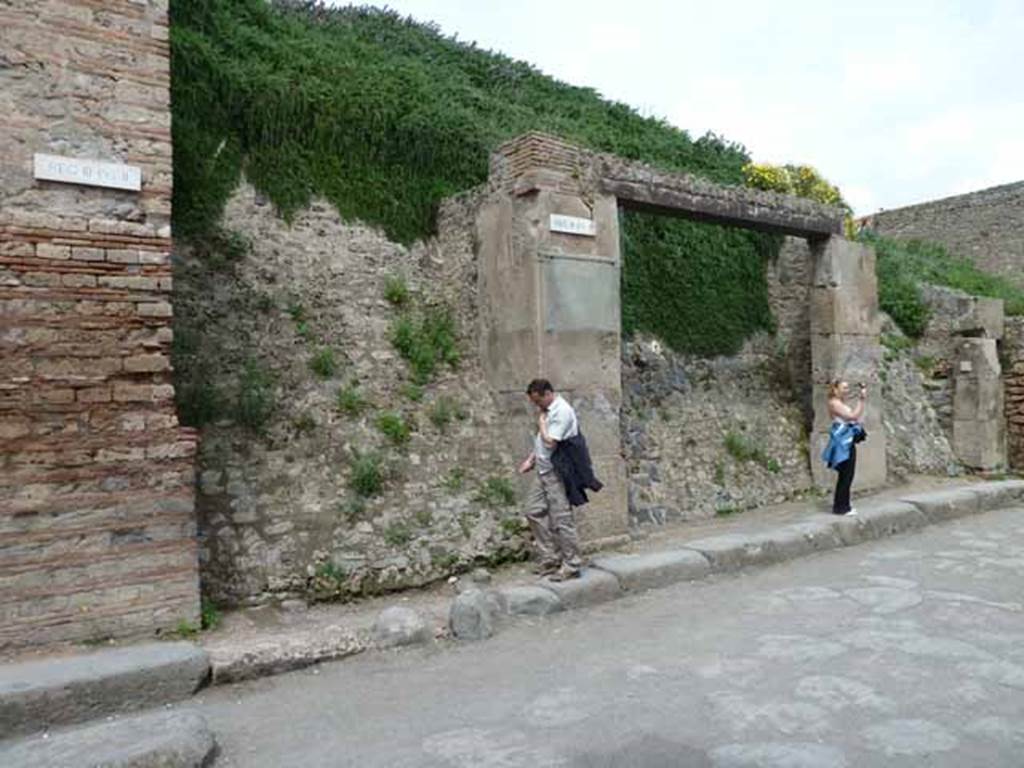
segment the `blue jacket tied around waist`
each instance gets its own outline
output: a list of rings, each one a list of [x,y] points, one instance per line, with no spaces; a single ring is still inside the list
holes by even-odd
[[[838,465],[848,460],[850,456],[852,445],[865,435],[865,430],[859,422],[834,422],[830,429],[829,441],[820,458],[832,469],[836,469]]]

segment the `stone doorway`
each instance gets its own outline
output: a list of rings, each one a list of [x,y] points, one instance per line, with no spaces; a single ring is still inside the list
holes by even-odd
[[[815,392],[810,450],[811,470],[817,484],[830,484],[832,477],[817,458],[827,440],[829,421],[822,389],[835,375],[877,387],[881,348],[874,250],[842,238],[842,212],[804,199],[740,188],[726,187],[689,176],[664,172],[614,156],[590,152],[545,134],[530,133],[502,145],[491,158],[489,193],[477,214],[481,356],[495,397],[514,440],[526,440],[517,427],[526,423],[523,386],[533,376],[544,376],[571,395],[579,409],[598,473],[608,486],[581,513],[580,528],[585,541],[606,543],[623,537],[628,529],[627,490],[619,424],[622,399],[619,207],[800,237],[808,240],[813,260],[813,280],[810,294],[811,382]],[[864,421],[872,438],[860,453],[856,488],[879,487],[886,479],[885,436],[880,398],[871,399]]]

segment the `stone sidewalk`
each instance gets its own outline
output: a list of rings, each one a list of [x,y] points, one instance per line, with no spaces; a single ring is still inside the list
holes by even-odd
[[[201,636],[199,642],[210,655],[213,683],[226,683],[282,672],[359,653],[372,648],[391,648],[407,644],[485,639],[517,616],[535,616],[603,602],[628,592],[750,567],[762,566],[915,529],[937,522],[1018,503],[1024,498],[1024,480],[995,481],[934,478],[916,478],[910,483],[855,500],[859,515],[842,519],[826,513],[827,501],[817,497],[705,521],[667,526],[647,532],[642,538],[612,552],[596,553],[581,579],[559,584],[531,576],[527,563],[508,566],[495,573],[475,572],[430,588],[341,605],[331,604],[307,606],[299,601],[231,612],[218,630]]]

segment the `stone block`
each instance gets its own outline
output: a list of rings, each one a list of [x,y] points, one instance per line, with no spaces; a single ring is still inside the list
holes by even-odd
[[[958,342],[956,350],[958,366],[957,376],[966,374],[978,378],[998,378],[1002,373],[996,340],[985,338],[965,338]],[[969,367],[965,369],[963,363],[967,363]]]
[[[545,579],[540,584],[543,588],[551,591],[558,597],[561,605],[566,608],[571,609],[597,604],[618,598],[621,594],[621,588],[617,578],[610,573],[596,568],[584,568],[578,578],[560,582],[555,582]]]
[[[348,627],[337,625],[328,625],[300,631],[291,629],[281,633],[260,633],[244,639],[230,638],[226,641],[217,641],[215,637],[206,644],[210,659],[212,684],[224,684],[273,675],[304,668],[323,662],[340,659],[363,652],[367,647],[367,638]]]
[[[710,564],[704,556],[693,550],[685,549],[645,554],[609,556],[595,559],[592,565],[614,575],[624,590],[639,590],[666,586],[677,582],[701,579],[710,572]]]
[[[38,243],[36,247],[36,254],[39,258],[43,258],[57,260],[69,260],[71,257],[71,247],[66,245],[56,245],[49,243]]]
[[[562,610],[562,606],[558,596],[549,590],[538,586],[513,586],[500,589],[501,598],[507,612],[511,615],[546,615]]]
[[[814,332],[811,335],[811,368],[812,382],[820,387],[836,378],[844,379],[855,387],[857,383],[864,382],[877,391],[882,358],[882,348],[877,335],[859,335],[825,334]]]
[[[766,550],[764,541],[759,537],[741,534],[726,534],[687,542],[685,546],[704,556],[710,564],[712,572],[725,572],[734,571],[747,566],[767,564],[773,561],[772,553]]]
[[[388,648],[430,642],[433,634],[426,620],[415,610],[401,606],[393,606],[386,609],[379,614],[373,626],[373,636],[379,647]]]
[[[497,592],[485,592],[474,587],[461,593],[453,600],[449,614],[449,626],[454,637],[460,640],[472,641],[486,639],[494,634],[500,615],[505,612],[505,607],[502,603],[502,596]]]
[[[175,702],[190,696],[205,682],[210,670],[209,659],[204,651],[189,643],[153,643],[61,658],[10,664],[0,667],[0,732],[12,736],[101,717]]]
[[[105,260],[105,254],[104,250],[100,248],[84,247],[76,246],[71,249],[71,258],[76,261],[101,262]]]
[[[1004,468],[1006,464],[1006,425],[1004,419],[970,420],[955,420],[953,422],[953,432],[952,447],[958,459],[969,467],[987,470]]]
[[[977,496],[979,500],[979,508],[983,511],[1021,505],[1024,501],[1024,480],[1006,480],[975,484],[966,489]]]
[[[936,523],[959,518],[978,513],[980,509],[980,498],[969,490],[960,488],[909,495],[900,499],[916,507],[922,512],[929,523]]]
[[[1002,420],[1004,413],[1004,388],[1002,378],[996,377],[979,378],[968,375],[957,375],[954,383],[953,406],[953,420],[970,421]]]
[[[164,318],[168,318],[172,317],[173,313],[172,305],[167,302],[141,302],[136,305],[139,316],[143,317]]]
[[[0,763],[7,768],[49,768],[53,766],[103,766],[107,768],[201,768],[210,764],[215,754],[215,741],[203,716],[194,710],[180,709],[171,711],[159,711],[137,716],[71,728],[0,745]]]
[[[123,359],[124,370],[131,373],[146,372],[158,372],[165,371],[170,369],[170,360],[166,355],[160,354],[146,354],[127,357]]]
[[[924,527],[929,523],[923,512],[916,506],[905,501],[889,500],[881,500],[862,504],[854,504],[858,514],[851,516],[834,516],[839,535],[845,545],[851,545],[870,540],[882,538],[899,533]]]

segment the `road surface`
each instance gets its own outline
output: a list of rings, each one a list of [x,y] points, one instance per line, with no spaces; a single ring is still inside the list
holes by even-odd
[[[812,768],[930,766],[1024,766],[1024,509],[991,512],[906,535],[763,569],[643,593],[594,608],[513,624],[486,642],[370,654],[292,674],[203,692],[198,703],[222,747],[217,767],[350,766],[392,768],[501,768],[722,767]]]

